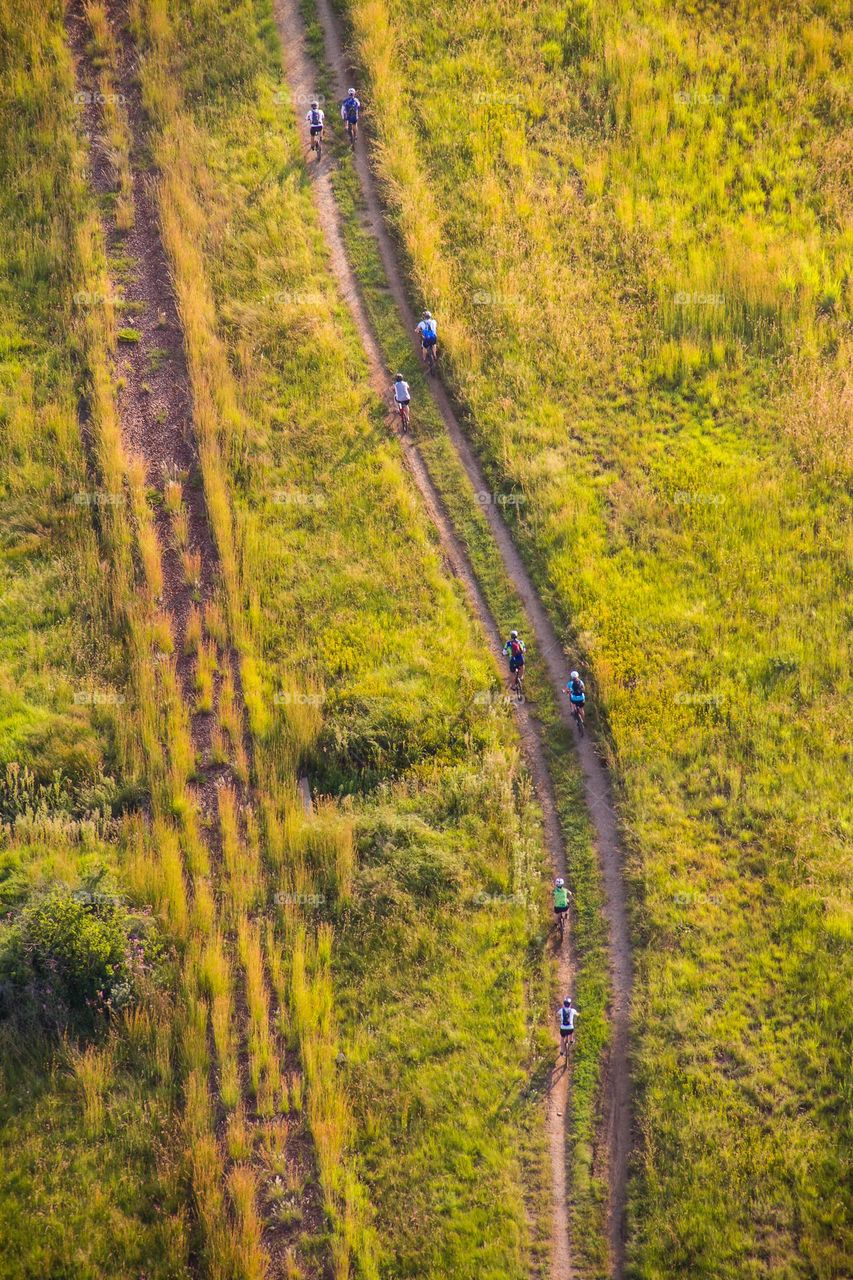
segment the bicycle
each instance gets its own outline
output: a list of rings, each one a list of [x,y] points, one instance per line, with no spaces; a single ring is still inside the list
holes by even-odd
[[[559,941],[561,947],[564,940],[565,930],[565,923],[568,910],[557,912],[558,919]]]
[[[358,121],[355,121],[347,119],[345,122],[346,130],[351,147],[354,149],[357,136],[358,126]]]
[[[424,355],[427,372],[431,375],[435,374],[437,363],[437,343],[428,344],[424,349]]]
[[[397,407],[401,422],[401,430],[403,434],[407,434],[409,430],[410,420],[410,404],[406,402],[396,401]]]
[[[524,677],[524,668],[523,664],[516,669],[515,680],[510,688],[516,695],[518,702],[522,702],[524,699],[523,687]]]
[[[310,150],[316,153],[317,162],[320,162],[322,155],[322,133],[312,134],[310,144]]]
[[[572,702],[571,707],[571,713],[577,724],[580,737],[584,737],[585,728],[584,707],[582,703],[578,703]]]

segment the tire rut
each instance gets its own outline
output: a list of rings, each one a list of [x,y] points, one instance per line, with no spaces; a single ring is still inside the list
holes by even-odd
[[[264,1110],[250,1084],[250,1019],[246,970],[240,959],[238,937],[242,923],[251,942],[259,923],[251,908],[230,896],[232,871],[228,865],[222,807],[225,802],[233,812],[231,840],[251,841],[250,828],[257,830],[257,798],[245,772],[251,749],[237,653],[227,639],[203,641],[193,654],[187,644],[188,628],[201,627],[197,615],[221,602],[219,557],[208,517],[194,422],[192,384],[168,258],[161,238],[155,181],[141,161],[144,126],[135,55],[122,3],[107,3],[106,11],[117,49],[114,88],[125,112],[129,130],[133,223],[120,230],[111,211],[115,185],[114,164],[101,110],[100,79],[92,59],[88,16],[84,0],[71,0],[65,15],[67,40],[74,58],[78,93],[89,150],[89,180],[102,206],[101,220],[115,294],[133,321],[121,330],[113,362],[121,443],[130,465],[138,468],[147,503],[154,494],[152,521],[163,578],[157,606],[167,620],[174,644],[177,688],[186,710],[197,769],[186,788],[200,818],[200,837],[207,851],[215,900],[211,935],[223,938],[232,972],[233,1023],[239,1103],[226,1107],[219,1095],[220,1081],[211,1015],[207,1029],[210,1058],[209,1084],[216,1136],[226,1176],[240,1163],[229,1154],[229,1120],[240,1114],[257,1152],[264,1144],[288,1149],[289,1166],[300,1186],[300,1227],[272,1223],[259,1203],[267,1278],[292,1274],[291,1253],[303,1234],[324,1236],[325,1214],[317,1189],[311,1144],[302,1118]],[[213,748],[212,732],[219,719],[220,698],[227,675],[236,712],[235,736],[243,740],[244,766],[224,763]],[[289,1080],[302,1073],[297,1054],[285,1048],[280,1036],[281,1012],[275,990],[265,970],[269,1033],[280,1071]],[[213,672],[209,709],[193,709],[203,645],[211,644],[220,668]],[[180,507],[186,522],[183,549],[177,545],[167,499],[169,486],[180,485]],[[270,1173],[258,1154],[242,1158],[262,1180]],[[305,1274],[327,1274],[327,1263],[317,1259]],[[193,871],[183,868],[190,890],[197,888]],[[187,551],[195,558],[188,572]]]

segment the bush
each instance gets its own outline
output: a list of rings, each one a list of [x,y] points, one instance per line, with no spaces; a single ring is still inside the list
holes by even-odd
[[[131,912],[120,898],[102,891],[96,886],[73,890],[60,882],[38,892],[9,917],[0,937],[0,1015],[32,1018],[54,1029],[83,1024],[91,1026],[99,1017],[132,1004],[138,997],[145,977],[161,964],[161,945],[150,919]]]

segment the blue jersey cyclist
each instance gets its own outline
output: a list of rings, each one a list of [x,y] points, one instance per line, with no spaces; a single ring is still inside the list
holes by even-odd
[[[585,693],[585,686],[577,671],[572,671],[565,690],[569,697],[573,707],[576,711],[581,723],[584,719],[584,710],[586,698]]]
[[[341,106],[341,117],[352,142],[355,142],[361,106],[360,101],[356,95],[355,89],[351,87]]]
[[[420,334],[421,340],[422,357],[426,362],[431,352],[433,359],[437,358],[437,325],[435,319],[428,310],[424,310],[420,323],[416,327],[416,331]]]

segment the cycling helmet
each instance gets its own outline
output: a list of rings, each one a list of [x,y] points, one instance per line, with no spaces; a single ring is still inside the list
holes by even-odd
[[[572,1002],[572,998],[567,996],[564,1000],[563,1006],[567,1008],[571,1006]]]
[[[311,105],[311,109],[318,109],[319,105],[317,101],[312,101],[310,105]]]
[[[579,673],[575,670],[573,670],[570,674],[570,678],[573,679],[579,679]]]
[[[356,91],[354,87],[352,87],[348,89],[348,95],[353,96],[355,95]]]
[[[404,380],[403,376],[401,373],[397,373],[394,377],[395,382],[399,382]]]
[[[512,630],[510,634],[510,639],[514,639],[513,640],[518,638],[518,634],[517,630]]]
[[[564,882],[563,878],[557,878],[555,883],[556,887],[560,888],[564,886]]]
[[[431,312],[427,310],[426,309],[423,313],[423,318],[426,319],[431,319]]]

